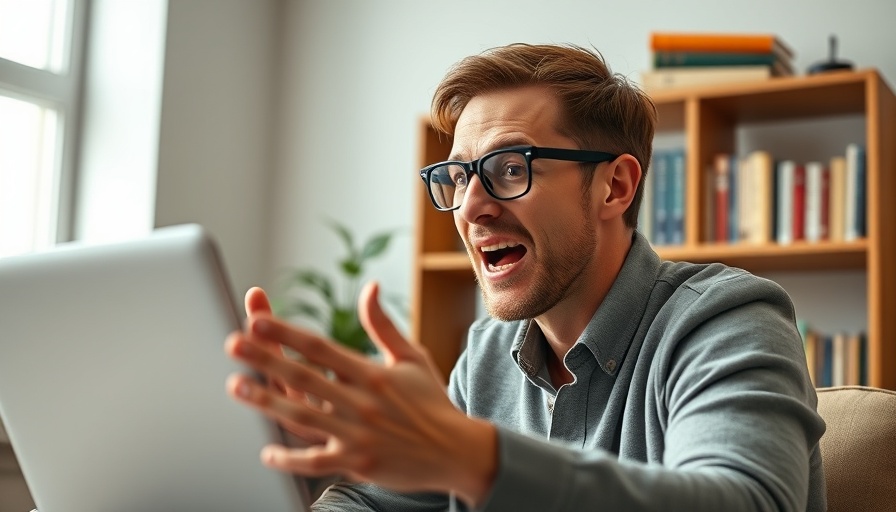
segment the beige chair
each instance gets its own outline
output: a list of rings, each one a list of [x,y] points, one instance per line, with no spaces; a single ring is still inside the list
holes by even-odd
[[[829,512],[896,511],[896,392],[876,388],[856,386],[818,388],[818,411],[827,424],[827,430],[820,442],[826,479]]]

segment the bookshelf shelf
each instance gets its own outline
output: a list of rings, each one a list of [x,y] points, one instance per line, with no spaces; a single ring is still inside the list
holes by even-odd
[[[657,252],[664,259],[676,261],[689,261],[699,263],[721,262],[731,266],[747,269],[752,272],[806,270],[833,270],[864,269],[866,265],[868,244],[864,239],[855,242],[841,243],[819,242],[820,243],[795,242],[791,245],[767,244],[704,244],[694,247],[657,247]]]
[[[864,270],[867,282],[867,326],[869,385],[896,390],[896,286],[896,233],[891,224],[896,212],[896,120],[896,97],[876,70],[868,69],[802,77],[786,77],[751,83],[704,86],[651,93],[658,110],[657,140],[670,136],[682,140],[687,157],[686,168],[684,243],[680,246],[661,246],[656,249],[664,259],[700,262],[716,261],[755,272]],[[863,116],[867,174],[866,193],[867,236],[850,242],[796,242],[787,245],[769,244],[711,244],[701,238],[706,218],[702,192],[707,185],[704,170],[716,153],[736,153],[736,129],[748,123],[777,123],[797,120],[834,118],[846,115]],[[410,337],[429,348],[439,368],[447,375],[459,354],[468,326],[474,319],[478,292],[470,265],[454,226],[452,215],[435,211],[417,177],[417,217]],[[447,158],[452,142],[438,136],[425,118],[420,121],[419,167]]]

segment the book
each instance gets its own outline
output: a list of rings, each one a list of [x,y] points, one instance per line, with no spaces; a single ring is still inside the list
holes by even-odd
[[[704,85],[732,83],[740,83],[767,80],[773,76],[773,72],[771,66],[726,66],[722,67],[686,67],[662,68],[641,72],[641,85],[647,90],[657,90]]]
[[[773,66],[778,60],[778,56],[772,52],[713,52],[691,51],[661,51],[653,52],[653,64],[654,68],[676,67],[707,66]]]
[[[744,192],[740,196],[744,203],[740,208],[741,216],[740,239],[749,243],[760,244],[767,243],[772,240],[774,181],[774,162],[770,152],[763,150],[755,150],[747,156],[741,170],[744,176],[741,180],[741,187]]]
[[[845,372],[844,379],[844,385],[862,385],[860,378],[860,357],[861,359],[859,337],[853,334],[845,336],[844,359],[844,366]]]
[[[817,357],[817,340],[818,336],[816,332],[811,330],[805,332],[803,335],[804,349],[806,354],[807,366],[812,383],[817,387],[817,372],[816,370],[818,366]]]
[[[669,217],[668,192],[668,161],[665,157],[665,153],[661,151],[654,151],[653,156],[654,179],[653,184],[653,237],[652,242],[656,245],[665,245],[669,243],[667,236],[668,230],[667,225]]]
[[[775,53],[789,59],[794,56],[793,50],[780,38],[773,34],[763,33],[724,33],[702,32],[653,32],[650,36],[650,49],[655,51],[736,52],[769,53]]]
[[[740,160],[734,155],[729,155],[729,178],[728,219],[727,218],[728,226],[727,241],[733,243],[739,241],[740,217],[740,174]]]
[[[859,332],[855,334],[856,342],[859,346],[858,352],[859,358],[859,384],[865,386],[869,385],[868,364],[868,360],[869,356],[868,351],[867,335],[863,332]]]
[[[793,240],[793,224],[794,172],[796,164],[793,160],[783,160],[778,163],[776,171],[777,189],[777,198],[775,207],[776,211],[776,240],[778,244],[785,245],[790,244]]]
[[[830,159],[829,168],[829,227],[828,231],[829,237],[832,241],[843,241],[845,234],[845,222],[846,168],[846,158],[838,155]]]
[[[654,173],[652,168],[650,168],[642,178],[643,184],[643,189],[641,201],[639,209],[638,224],[638,229],[645,238],[649,241],[653,241],[653,189]]]
[[[832,386],[833,378],[833,362],[834,358],[833,349],[833,336],[826,334],[820,334],[817,350],[818,348],[818,367],[819,369],[817,385],[821,387],[828,387]]]
[[[686,178],[684,149],[666,152],[667,166],[669,173],[669,183],[668,188],[669,198],[667,202],[669,206],[669,218],[667,224],[667,239],[670,244],[679,245],[684,244],[684,226],[685,184]]]
[[[796,163],[793,168],[793,176],[792,227],[792,236],[793,240],[805,240],[805,168],[803,164]]]
[[[714,228],[714,241],[719,243],[728,241],[728,232],[730,184],[730,164],[731,160],[729,154],[717,154],[714,159],[712,169],[714,178],[713,182],[714,198],[714,207],[713,212],[714,220],[713,224]]]
[[[832,337],[832,343],[831,347],[832,351],[831,358],[832,358],[831,383],[832,386],[841,386],[845,385],[847,367],[846,363],[847,351],[847,335],[843,332],[837,332]]]
[[[864,222],[865,216],[865,158],[863,146],[855,143],[849,143],[846,149],[846,184],[844,226],[844,240],[851,241],[865,236]]]
[[[824,210],[827,204],[826,196],[828,192],[824,184],[827,180],[826,175],[829,171],[820,161],[812,161],[805,164],[805,205],[804,228],[805,239],[809,242],[817,242],[826,238],[826,227],[823,220],[827,216]]]

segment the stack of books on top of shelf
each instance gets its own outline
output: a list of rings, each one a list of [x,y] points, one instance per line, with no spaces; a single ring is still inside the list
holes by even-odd
[[[849,143],[843,155],[836,155],[825,161],[798,162],[790,159],[775,159],[768,151],[756,150],[743,157],[729,154],[718,154],[706,169],[703,205],[705,212],[702,240],[720,243],[775,243],[786,245],[798,241],[813,243],[822,241],[847,242],[863,238],[866,233],[866,174],[865,149],[861,144]]]
[[[652,32],[650,40],[653,69],[642,73],[642,86],[649,91],[689,86],[764,80],[772,77],[793,75],[793,51],[781,38],[773,34],[747,33],[736,34],[687,32]]]

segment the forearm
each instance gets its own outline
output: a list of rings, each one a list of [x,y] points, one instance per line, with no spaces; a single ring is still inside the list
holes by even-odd
[[[735,470],[723,467],[695,469],[670,468],[658,465],[619,461],[614,454],[600,450],[584,452],[570,449],[527,437],[514,432],[500,431],[499,444],[502,465],[486,503],[478,511],[485,512],[512,510],[519,512],[580,512],[588,510],[615,510],[638,511],[658,510],[695,512],[777,510],[777,505],[763,500],[769,496],[757,484]]]

